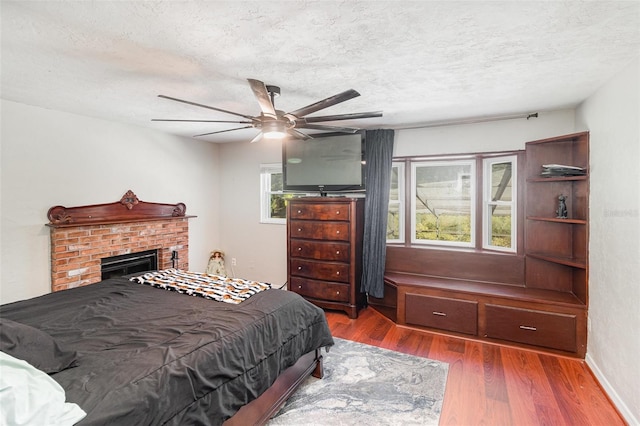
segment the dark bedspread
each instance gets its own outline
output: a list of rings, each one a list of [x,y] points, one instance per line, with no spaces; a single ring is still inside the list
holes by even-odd
[[[220,424],[235,413],[240,407],[258,396],[271,385],[278,375],[305,353],[333,344],[323,311],[291,292],[272,290],[262,292],[237,305],[232,305],[174,293],[134,283],[124,278],[115,278],[88,286],[59,292],[1,306],[2,317],[36,327],[50,334],[61,344],[78,352],[78,366],[51,375],[66,390],[67,401],[77,403],[88,415],[80,424],[150,425],[155,424]]]

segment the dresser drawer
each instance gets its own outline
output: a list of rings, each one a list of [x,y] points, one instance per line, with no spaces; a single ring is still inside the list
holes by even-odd
[[[291,202],[289,211],[291,219],[316,220],[350,221],[350,211],[349,204],[341,203],[324,202],[315,204],[297,203]]]
[[[289,226],[290,238],[301,238],[323,240],[350,241],[350,230],[349,223],[345,222],[325,222],[309,221],[291,220]]]
[[[349,302],[350,295],[349,292],[350,284],[334,283],[336,282],[319,281],[296,277],[292,277],[289,287],[290,290],[296,292],[302,296],[330,301],[341,302]]]
[[[300,277],[313,278],[323,280],[342,282],[349,282],[349,263],[327,262],[308,260],[297,258],[290,258],[290,275]]]
[[[477,302],[464,300],[423,295],[413,294],[406,294],[405,301],[405,320],[407,324],[412,324],[473,335],[477,335]]]
[[[495,338],[572,352],[577,351],[576,338],[576,315],[555,313],[487,304],[486,309],[486,337]]]
[[[327,260],[348,262],[350,259],[350,243],[324,242],[290,239],[290,257],[297,257],[322,260]]]

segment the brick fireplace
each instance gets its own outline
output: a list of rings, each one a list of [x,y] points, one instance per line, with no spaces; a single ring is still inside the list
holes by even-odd
[[[181,203],[172,205],[142,202],[129,190],[120,202],[107,204],[67,208],[60,206],[53,207],[49,210],[51,243],[51,278],[52,292],[91,284],[101,280],[101,259],[109,257],[152,250],[157,250],[157,261],[159,270],[172,267],[172,252],[177,252],[178,263],[176,267],[188,270],[188,219],[194,216],[185,216],[186,207]]]

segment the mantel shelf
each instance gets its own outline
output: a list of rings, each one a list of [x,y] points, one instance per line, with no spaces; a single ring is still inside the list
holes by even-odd
[[[55,228],[66,227],[74,227],[88,225],[103,225],[130,222],[144,222],[162,220],[182,219],[194,217],[185,215],[186,207],[185,203],[168,204],[143,202],[129,189],[119,201],[111,203],[80,206],[74,207],[54,206],[50,208],[47,214],[49,221],[47,226]]]
[[[68,228],[86,226],[115,225],[125,223],[140,223],[164,220],[177,220],[188,219],[198,217],[193,215],[185,215],[183,216],[172,217],[160,216],[156,217],[116,219],[106,219],[102,221],[97,220],[88,222],[76,222],[56,224],[50,223],[44,225],[51,228]]]

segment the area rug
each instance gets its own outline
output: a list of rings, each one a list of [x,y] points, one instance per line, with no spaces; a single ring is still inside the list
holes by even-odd
[[[437,425],[440,417],[449,364],[346,340],[334,338],[336,343],[324,357],[324,379],[318,379],[311,377],[296,391],[281,409],[267,424],[271,426],[284,425]]]

